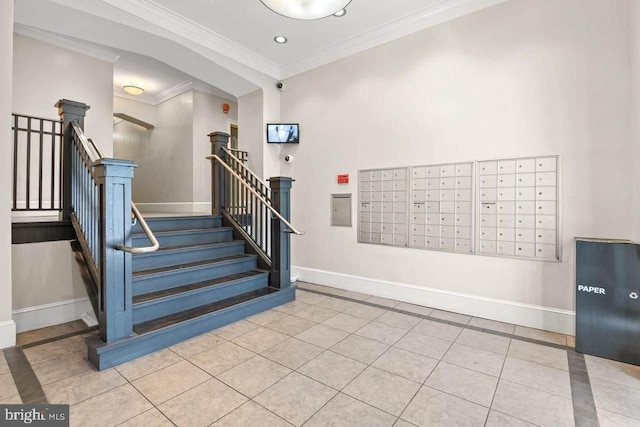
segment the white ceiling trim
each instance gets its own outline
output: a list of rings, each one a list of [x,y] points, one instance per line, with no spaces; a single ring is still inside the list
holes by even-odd
[[[146,94],[135,96],[126,93],[122,87],[114,86],[114,96],[154,106],[158,105],[191,90],[196,90],[228,100],[236,103],[238,99],[232,98],[222,92],[200,83],[189,80],[180,83],[172,87],[167,89],[156,96],[151,96]]]
[[[156,25],[175,34],[227,57],[239,63],[261,72],[275,79],[280,78],[280,68],[278,64],[212,31],[205,27],[150,0],[101,0],[110,5]]]
[[[106,61],[114,64],[120,56],[118,53],[105,49],[100,49],[62,37],[56,35],[49,32],[37,29],[32,27],[17,23],[14,23],[14,32],[29,37],[73,51],[101,60]]]
[[[411,34],[486,8],[505,2],[510,0],[456,0],[452,1],[444,1],[440,4],[417,13],[413,13],[381,26],[372,30],[366,31],[346,40],[342,40],[339,44],[333,45],[304,56],[281,67],[281,75],[283,79],[308,71],[321,66]]]

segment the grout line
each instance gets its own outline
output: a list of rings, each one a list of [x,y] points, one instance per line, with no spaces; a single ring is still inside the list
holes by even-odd
[[[494,390],[490,405],[489,406],[489,411],[487,412],[487,416],[485,420],[485,427],[488,422],[490,413],[493,406],[493,405],[498,388],[500,384],[500,379],[501,379],[509,352],[512,342],[510,339],[509,344],[504,359],[503,358],[501,369],[497,379],[496,386]]]
[[[16,387],[18,391],[23,404],[45,404],[49,403],[38,379],[29,361],[20,347],[14,347],[4,350],[4,356],[8,365]]]
[[[585,358],[583,354],[568,350],[567,355],[569,367],[570,381],[572,396],[572,401],[574,412],[574,420],[577,427],[581,427],[586,420],[586,425],[592,425],[599,426],[599,421],[588,371]]]

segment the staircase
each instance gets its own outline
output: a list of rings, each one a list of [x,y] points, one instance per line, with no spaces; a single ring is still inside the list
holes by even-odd
[[[89,341],[89,359],[100,370],[135,358],[293,300],[295,296],[293,288],[278,289],[269,287],[269,272],[258,268],[258,255],[245,253],[245,240],[234,240],[234,227],[223,227],[221,216],[188,216],[165,218],[150,218],[146,220],[160,244],[160,250],[148,254],[132,255],[133,284],[133,335],[123,340],[106,343],[98,337]],[[139,224],[132,228],[133,247],[150,245],[149,240]]]

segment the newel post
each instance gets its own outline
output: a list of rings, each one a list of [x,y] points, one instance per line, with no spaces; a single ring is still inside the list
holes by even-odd
[[[225,169],[216,161],[212,160],[212,183],[211,187],[212,195],[212,214],[220,215],[224,207],[224,203],[226,194],[225,177]],[[222,148],[227,148],[229,141],[230,135],[223,132],[213,132],[208,135],[211,143],[211,151],[212,155],[217,155],[222,158],[223,153]]]
[[[63,123],[63,138],[62,161],[63,165],[62,178],[62,194],[60,194],[63,219],[69,220],[72,209],[72,200],[71,196],[72,190],[72,172],[71,168],[72,150],[72,134],[71,121],[78,121],[80,128],[84,130],[84,119],[86,112],[90,107],[84,103],[63,99],[58,101],[55,105],[58,109],[58,113]]]
[[[291,283],[291,249],[290,244],[291,238],[291,234],[287,232],[288,228],[277,218],[273,216],[271,224],[271,253],[272,257],[271,286],[282,289],[290,287]],[[288,221],[290,221],[291,209],[290,200],[293,179],[288,177],[273,177],[268,180],[270,185],[272,206]]]
[[[117,245],[131,246],[131,182],[136,164],[130,161],[113,159],[101,159],[94,164],[96,182],[100,189],[100,251],[100,264],[101,287],[98,297],[98,317],[100,328],[100,336],[104,341],[109,342],[131,336],[133,326],[132,311],[132,257],[130,253],[116,249]]]

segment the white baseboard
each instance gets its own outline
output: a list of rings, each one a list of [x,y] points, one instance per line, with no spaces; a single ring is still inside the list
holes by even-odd
[[[16,345],[16,323],[12,320],[0,322],[0,349],[11,347]]]
[[[88,297],[81,298],[15,310],[13,312],[13,318],[17,333],[28,331],[81,319],[86,312],[93,312],[93,308]]]
[[[292,266],[292,275],[298,276],[299,281],[323,285],[372,295],[464,314],[524,326],[571,335],[575,335],[575,312],[571,311],[508,301],[452,292],[437,289],[344,274],[302,267]]]
[[[142,213],[196,213],[211,214],[211,202],[177,202],[155,203],[140,203],[136,202],[136,205],[141,212]]]

